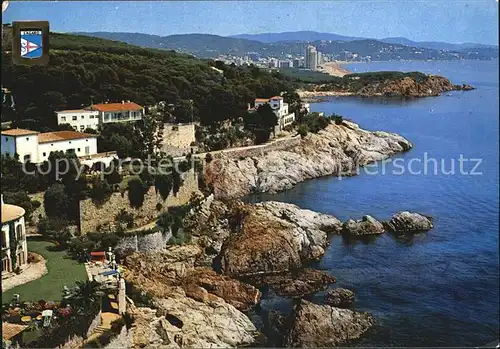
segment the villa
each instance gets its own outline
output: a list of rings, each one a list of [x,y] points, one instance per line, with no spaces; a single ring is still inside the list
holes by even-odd
[[[141,120],[144,115],[144,107],[130,101],[122,101],[119,103],[111,103],[93,104],[83,109],[69,110],[62,110],[56,112],[58,124],[69,124],[77,131],[83,132],[86,129],[92,129],[96,130],[103,124],[117,122],[125,122]]]
[[[261,106],[265,104],[269,104],[276,116],[278,120],[278,124],[275,128],[275,133],[282,131],[288,126],[292,124],[295,120],[295,113],[289,113],[289,108],[288,103],[284,103],[283,97],[279,96],[275,96],[268,99],[264,98],[256,98],[254,102],[254,108],[248,109],[251,111],[255,111]]]
[[[24,221],[25,210],[21,207],[9,204],[4,204],[3,195],[1,197],[1,220],[2,242],[2,269],[1,271],[2,279],[8,277],[18,268],[22,269],[26,266],[28,253],[25,230],[25,219]]]
[[[35,131],[24,129],[10,129],[1,132],[1,154],[13,157],[17,154],[21,162],[41,163],[48,160],[51,152],[61,151],[68,154],[75,154],[84,163],[90,167],[96,162],[102,162],[107,166],[115,158],[115,153],[97,153],[97,135],[72,131],[61,131],[41,133]]]

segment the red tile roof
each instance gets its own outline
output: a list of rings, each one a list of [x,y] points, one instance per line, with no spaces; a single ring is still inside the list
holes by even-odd
[[[89,112],[89,110],[83,109],[77,109],[73,110],[66,110],[56,111],[56,113],[84,113]]]
[[[10,129],[8,130],[1,131],[2,136],[3,135],[12,136],[21,136],[37,134],[40,132],[24,129]]]
[[[97,135],[93,134],[84,133],[73,131],[57,131],[55,132],[51,132],[39,134],[38,139],[40,143],[45,143],[61,141],[86,138],[97,137]]]
[[[141,110],[144,108],[143,107],[133,102],[128,102],[124,103],[115,103],[95,104],[90,106],[89,109],[93,110],[97,110],[102,112],[121,111],[137,110]]]

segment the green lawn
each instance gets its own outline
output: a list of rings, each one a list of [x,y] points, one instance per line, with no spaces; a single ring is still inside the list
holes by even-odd
[[[47,264],[48,273],[39,279],[27,283],[8,290],[2,294],[3,302],[9,302],[15,293],[20,294],[21,301],[31,300],[30,301],[43,299],[47,301],[59,301],[62,297],[62,290],[64,285],[73,286],[76,281],[83,281],[88,279],[84,265],[77,262],[67,257],[66,251],[54,251],[49,249],[55,244],[45,241],[28,239],[28,250],[40,254],[45,258]]]

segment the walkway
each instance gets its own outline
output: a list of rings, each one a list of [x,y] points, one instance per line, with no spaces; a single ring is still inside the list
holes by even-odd
[[[2,292],[3,292],[15,287],[29,282],[40,278],[48,272],[45,259],[44,260],[42,256],[38,256],[41,260],[35,263],[31,263],[27,265],[19,275],[15,274],[7,279],[2,279]]]

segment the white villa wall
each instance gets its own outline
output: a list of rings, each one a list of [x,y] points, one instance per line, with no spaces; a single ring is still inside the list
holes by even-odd
[[[100,123],[126,122],[132,121],[136,121],[141,120],[144,113],[144,109],[133,111],[121,111],[99,112],[99,117]]]
[[[99,117],[98,119],[99,112],[95,111],[79,110],[74,110],[70,111],[64,111],[56,112],[58,124],[69,124],[77,131],[82,132],[86,129],[89,128],[97,130],[99,123]]]
[[[48,159],[50,152],[61,151],[65,152],[70,149],[74,149],[76,155],[79,156],[90,155],[97,154],[97,137],[89,137],[87,138],[76,139],[68,140],[63,140],[44,143],[39,143],[39,162],[42,162]],[[86,151],[86,147],[88,147],[88,154]]]
[[[38,134],[33,134],[31,135],[15,136],[11,136],[1,135],[1,150],[2,154],[7,154],[12,157],[17,153],[20,161],[24,161],[25,156],[30,156],[30,161],[34,163],[38,162]]]

